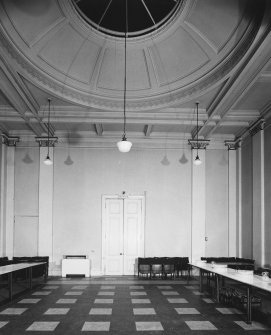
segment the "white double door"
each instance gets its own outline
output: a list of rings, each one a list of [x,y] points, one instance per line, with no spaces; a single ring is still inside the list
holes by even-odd
[[[106,275],[133,275],[135,272],[135,262],[137,258],[144,255],[144,196],[118,197],[103,196],[103,250],[102,261],[103,273]]]

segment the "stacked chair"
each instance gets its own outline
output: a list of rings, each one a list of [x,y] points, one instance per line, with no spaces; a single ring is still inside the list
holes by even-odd
[[[153,279],[157,278],[162,279],[173,279],[182,276],[186,273],[189,278],[191,269],[189,263],[189,257],[147,257],[145,258],[138,258],[138,277],[141,277],[149,279]]]

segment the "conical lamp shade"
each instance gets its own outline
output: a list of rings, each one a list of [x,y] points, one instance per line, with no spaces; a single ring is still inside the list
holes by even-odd
[[[128,142],[127,139],[122,139],[121,141],[117,142],[117,146],[120,152],[125,153],[129,152],[132,146],[132,144],[129,140]]]

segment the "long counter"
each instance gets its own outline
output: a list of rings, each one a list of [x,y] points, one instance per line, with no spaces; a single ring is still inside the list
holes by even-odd
[[[7,274],[8,276],[9,297],[10,302],[12,300],[13,292],[12,285],[13,273],[24,269],[28,269],[29,273],[29,287],[31,290],[32,286],[32,268],[36,266],[42,265],[46,266],[46,262],[40,262],[34,263],[23,263],[13,264],[2,266],[0,268],[0,276],[3,275]],[[47,274],[45,279],[46,280],[47,278]]]
[[[200,291],[202,291],[202,285],[203,277],[204,273],[208,272],[214,274],[216,278],[216,299],[219,303],[219,300],[220,278],[225,278],[233,280],[239,283],[244,284],[247,290],[247,323],[251,324],[251,288],[255,288],[263,290],[271,293],[271,278],[266,279],[260,276],[252,274],[243,274],[242,271],[236,270],[229,268],[221,268],[215,265],[199,261],[190,263],[190,265],[200,270]]]

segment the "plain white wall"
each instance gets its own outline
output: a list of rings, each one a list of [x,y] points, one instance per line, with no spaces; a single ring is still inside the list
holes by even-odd
[[[67,151],[55,148],[53,231],[54,260],[58,263],[64,254],[89,254],[92,260],[92,266],[97,270],[101,268],[101,252],[102,248],[101,227],[101,218],[102,212],[101,203],[102,195],[113,195],[120,194],[124,191],[129,195],[146,195],[145,250],[145,256],[189,256],[190,251],[191,207],[191,190],[190,163],[183,164],[179,163],[180,151],[168,151],[168,158],[171,163],[167,166],[160,164],[164,154],[163,150],[143,151],[132,150],[129,154],[122,154],[115,150],[97,150],[81,148],[70,149],[70,155],[74,163],[70,166],[64,163],[67,157]],[[190,157],[191,152],[189,151],[185,154]]]
[[[101,269],[102,235],[101,237],[102,195],[119,195],[124,191],[129,195],[145,195],[146,199],[145,238],[145,256],[191,256],[191,250],[191,154],[191,149],[185,151],[187,163],[181,163],[180,159],[183,153],[179,150],[168,150],[167,155],[170,164],[164,166],[161,162],[165,154],[164,150],[133,150],[127,154],[121,154],[115,149],[70,148],[70,149],[55,146],[54,151],[54,165],[53,194],[52,261],[59,265],[64,254],[87,254],[91,259],[93,269],[98,273]],[[227,150],[211,150],[206,152],[206,187],[207,193],[205,197],[210,199],[206,205],[208,222],[214,224],[217,230],[219,238],[215,240],[216,246],[223,246],[220,250],[221,255],[226,255],[225,229],[227,220],[227,211],[228,205],[226,200],[228,196],[227,181],[227,165],[224,159],[227,155]],[[27,216],[38,216],[39,180],[39,148],[16,148],[15,163],[15,209],[16,215],[25,218],[19,221],[29,225],[30,227]],[[26,235],[21,242],[17,249],[23,254],[23,245],[28,243]],[[68,165],[66,160],[69,151],[73,164]],[[32,158],[30,162],[23,160],[27,154]],[[28,237],[32,241],[34,235]],[[221,224],[216,225],[219,219]]]

